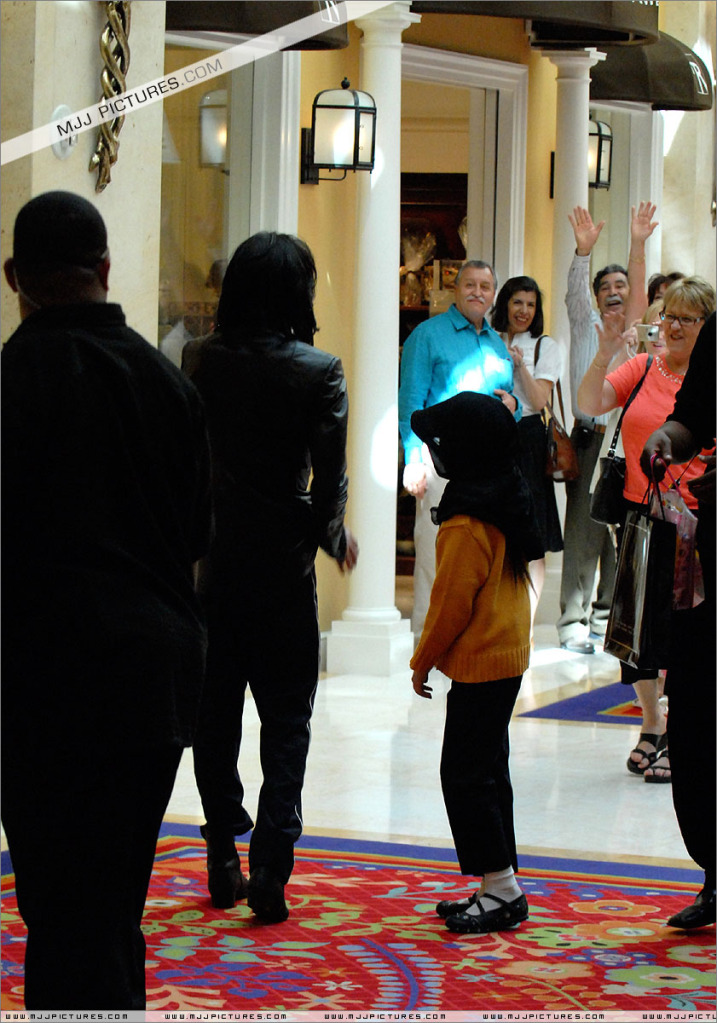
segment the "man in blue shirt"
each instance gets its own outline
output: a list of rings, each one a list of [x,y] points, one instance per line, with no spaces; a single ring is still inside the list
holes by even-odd
[[[479,260],[469,260],[462,267],[456,279],[454,305],[446,312],[421,323],[410,335],[403,348],[399,397],[399,423],[405,456],[403,483],[407,491],[417,498],[414,537],[415,545],[413,631],[418,636],[422,630],[435,572],[435,544],[437,528],[431,520],[430,509],[438,504],[446,481],[437,476],[427,449],[411,429],[410,420],[412,412],[434,405],[466,390],[496,396],[519,420],[520,410],[518,399],[513,394],[513,363],[506,347],[499,335],[485,321],[485,316],[492,306],[496,291],[495,273],[489,264]]]

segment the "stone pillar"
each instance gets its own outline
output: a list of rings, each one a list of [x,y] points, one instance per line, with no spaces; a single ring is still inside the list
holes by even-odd
[[[349,605],[327,637],[327,669],[330,674],[354,673],[383,676],[407,669],[414,645],[409,620],[402,620],[395,604],[396,493],[398,469],[398,428],[397,405],[398,368],[400,231],[401,34],[421,17],[411,14],[409,2],[398,2],[355,21],[363,33],[361,48],[361,89],[371,94],[376,102],[376,161],[372,174],[360,174],[356,264],[355,347],[350,415],[350,518],[360,545],[360,560],[349,582]]]
[[[557,68],[557,96],[553,234],[552,279],[553,294],[551,332],[556,337],[568,340],[570,336],[567,312],[564,301],[568,271],[575,249],[574,233],[567,217],[576,206],[588,207],[588,137],[590,68],[605,58],[605,54],[591,48],[578,51],[542,51]],[[569,391],[568,375],[563,374],[563,392]],[[566,410],[571,408],[569,394],[564,394]]]

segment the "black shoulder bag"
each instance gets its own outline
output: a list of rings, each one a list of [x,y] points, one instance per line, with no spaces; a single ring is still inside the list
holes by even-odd
[[[622,521],[624,513],[624,503],[623,494],[625,479],[625,458],[615,454],[623,418],[627,410],[639,391],[652,364],[653,356],[649,355],[643,375],[635,386],[624,406],[615,430],[607,456],[600,458],[600,474],[591,498],[590,516],[594,521],[609,525],[615,525]]]

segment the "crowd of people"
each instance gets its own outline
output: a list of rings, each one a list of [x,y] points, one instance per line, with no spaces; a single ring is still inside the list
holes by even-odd
[[[540,287],[531,277],[510,278],[500,290],[491,313],[486,304],[498,290],[494,273],[485,263],[469,260],[458,274],[455,305],[413,331],[404,344],[399,399],[400,424],[405,456],[404,485],[417,498],[416,565],[420,571],[412,626],[420,638],[411,664],[414,691],[430,699],[429,670],[435,666],[450,677],[441,766],[444,799],[462,873],[480,877],[481,885],[467,902],[441,902],[435,909],[451,932],[483,932],[516,926],[528,916],[527,902],[517,883],[508,752],[508,723],[529,658],[533,618],[543,585],[546,552],[563,550],[558,637],[562,649],[588,656],[604,641],[614,591],[617,560],[626,513],[643,505],[653,474],[642,458],[649,437],[671,414],[684,383],[698,336],[704,331],[703,347],[714,347],[715,289],[704,280],[677,272],[645,279],[645,244],[657,225],[654,204],[643,201],[631,211],[629,265],[609,264],[596,272],[590,289],[590,256],[605,223],[594,223],[588,210],[577,206],[570,217],[577,248],[568,271],[566,303],[570,330],[568,357],[574,423],[570,434],[580,473],[566,484],[566,512],[562,535],[552,480],[546,476],[547,434],[541,411],[548,404],[565,364],[565,346],[545,333]],[[715,922],[714,819],[700,821],[697,806],[703,772],[714,778],[714,719],[702,730],[699,763],[688,755],[689,732],[688,705],[699,716],[695,701],[681,696],[677,721],[664,710],[663,677],[686,679],[685,660],[694,665],[711,694],[704,706],[714,706],[714,643],[706,626],[710,594],[694,613],[678,613],[666,662],[637,668],[620,663],[621,682],[633,686],[643,716],[639,740],[627,759],[627,770],[651,783],[672,783],[671,744],[682,750],[675,772],[674,804],[687,848],[705,872],[705,884],[694,905],[670,919],[671,926],[688,928]],[[686,462],[678,477],[688,507],[704,518],[714,515],[714,484],[705,485],[705,468],[714,445],[714,396],[701,395],[703,416],[671,459]],[[626,465],[621,522],[614,529],[589,515],[596,471],[613,413],[625,407],[621,430]],[[534,532],[515,530],[527,496]],[[464,279],[469,267],[480,267],[482,293]],[[491,405],[494,418],[500,410],[502,432],[487,414]],[[502,349],[485,323],[486,316],[504,344]],[[500,436],[501,460],[493,452]]]
[[[110,259],[105,223],[91,202],[59,190],[32,198],[18,213],[5,277],[18,299],[21,321],[2,354],[4,652],[2,816],[15,871],[18,906],[27,927],[25,1003],[32,1010],[145,1009],[145,944],[140,925],[160,826],[184,748],[191,745],[205,820],[208,886],[213,907],[228,908],[244,898],[259,921],[278,925],[290,915],[285,895],[301,830],[301,798],[319,670],[319,638],[315,562],[320,547],[343,573],[357,565],[358,543],[346,525],[348,392],[340,359],[314,347],[316,266],[308,246],[293,236],[261,231],[240,245],[226,266],[213,333],[184,346],[181,369],[127,326],[121,306],[108,302]],[[622,678],[636,687],[644,727],[627,768],[651,781],[673,781],[675,807],[687,848],[706,873],[703,890],[670,924],[687,929],[715,922],[713,796],[704,815],[702,799],[713,775],[714,739],[705,707],[714,707],[714,428],[715,292],[704,280],[680,275],[645,282],[645,243],[655,226],[653,204],[632,211],[628,268],[611,263],[595,276],[590,300],[589,256],[602,228],[580,207],[571,216],[577,250],[568,274],[570,346],[546,333],[540,285],[528,276],[513,277],[498,291],[495,270],[485,261],[468,259],[456,277],[454,305],[418,326],[404,346],[399,403],[406,489],[417,497],[413,690],[430,699],[429,672],[436,666],[451,679],[439,776],[460,869],[481,882],[471,898],[435,907],[450,932],[482,933],[516,927],[528,917],[529,905],[519,885],[509,761],[508,725],[530,656],[532,623],[550,551],[564,550],[558,640],[569,651],[588,656],[604,634],[615,572],[614,535],[589,517],[591,482],[610,416],[642,384],[624,420],[625,509],[641,503],[648,476],[680,463],[688,504],[699,512],[699,543],[706,568],[704,602],[677,615],[668,662]],[[561,529],[553,482],[545,476],[546,438],[543,414],[564,371],[568,356],[580,477],[567,485],[567,515]],[[246,806],[238,763],[247,686],[259,713],[262,785],[254,821]],[[249,832],[248,876],[243,870],[234,838]],[[659,669],[667,669],[668,716],[659,701]],[[67,927],[69,891],[77,926]]]

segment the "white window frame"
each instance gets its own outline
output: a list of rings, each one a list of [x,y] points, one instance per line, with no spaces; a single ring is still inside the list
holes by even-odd
[[[402,77],[408,80],[486,90],[486,101],[482,103],[474,96],[471,103],[470,162],[468,207],[469,251],[472,256],[477,252],[493,263],[500,281],[523,272],[525,212],[528,92],[528,66],[408,44],[402,46]],[[505,229],[495,230],[498,224],[505,225]],[[477,130],[483,120],[482,130]]]

